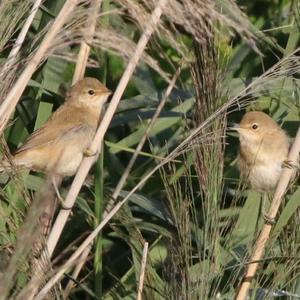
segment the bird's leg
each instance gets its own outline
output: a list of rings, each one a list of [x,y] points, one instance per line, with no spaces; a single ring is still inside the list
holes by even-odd
[[[274,225],[275,223],[275,219],[268,216],[268,214],[265,209],[265,205],[267,200],[271,201],[271,197],[270,196],[267,192],[263,192],[262,197],[262,213],[265,223],[270,225]]]
[[[61,180],[62,179],[56,176],[52,176],[52,183],[56,194],[59,201],[61,205],[61,208],[65,210],[69,210],[72,208],[70,207],[66,207],[64,203],[64,199],[61,195],[59,191],[58,186],[60,184]]]

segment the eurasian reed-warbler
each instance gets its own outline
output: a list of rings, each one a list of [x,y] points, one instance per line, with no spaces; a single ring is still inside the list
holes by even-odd
[[[240,149],[238,157],[238,166],[242,178],[246,179],[250,184],[251,188],[260,192],[273,192],[275,189],[279,179],[283,164],[286,161],[289,149],[289,139],[286,133],[273,119],[263,112],[253,111],[245,114],[239,124],[238,124],[231,128],[239,133]]]
[[[90,145],[95,134],[100,118],[102,108],[111,93],[101,82],[94,78],[87,77],[79,81],[73,85],[67,94],[65,103],[57,110],[53,114],[43,126],[32,133],[22,146],[13,154],[12,165],[18,168],[26,168],[41,171],[54,177],[58,177],[71,176],[75,174],[85,153]],[[2,169],[10,168],[11,165],[4,161],[2,164]]]

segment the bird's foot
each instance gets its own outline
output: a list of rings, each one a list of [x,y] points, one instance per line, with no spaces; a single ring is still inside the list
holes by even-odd
[[[275,218],[270,217],[265,213],[263,213],[263,218],[266,224],[271,225],[271,226],[275,225],[276,221]]]
[[[97,152],[92,151],[91,149],[87,148],[88,149],[84,150],[83,155],[87,157],[92,157],[97,155]]]
[[[66,210],[71,210],[72,208],[72,206],[69,206],[65,205],[65,199],[60,196],[59,195],[58,200],[59,200],[61,209]]]
[[[289,160],[285,160],[284,162],[283,160],[282,167],[285,168],[294,169],[299,170],[299,165],[295,164],[293,161]]]

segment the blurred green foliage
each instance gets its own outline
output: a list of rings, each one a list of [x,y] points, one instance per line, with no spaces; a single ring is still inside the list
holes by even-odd
[[[222,142],[220,137],[214,141],[199,139],[181,155],[153,175],[129,200],[125,206],[104,230],[79,276],[77,287],[72,290],[69,299],[135,299],[144,239],[150,243],[146,273],[143,299],[233,299],[235,289],[239,283],[258,231],[263,223],[260,206],[260,195],[252,191],[240,189],[239,178],[234,162],[238,149],[238,139],[229,133],[226,139],[221,178],[218,186],[212,181],[208,188],[208,194],[203,193],[196,170],[197,143],[207,143],[207,160],[217,167],[222,163],[214,158],[213,144]],[[57,246],[54,257],[59,256],[54,266],[59,266],[74,250],[73,241],[83,238],[101,220],[101,214],[130,159],[135,148],[145,132],[146,122],[151,119],[168,85],[161,75],[144,63],[140,63],[126,90],[117,112],[106,135],[101,160],[94,166],[86,183],[81,191],[70,219]],[[234,97],[281,59],[296,50],[299,45],[299,4],[293,0],[251,1],[238,1],[244,12],[255,28],[264,32],[257,44],[260,54],[252,49],[241,37],[228,35],[220,24],[220,30],[214,37],[218,78],[217,88],[223,103]],[[179,79],[146,142],[121,193],[121,197],[126,196],[129,191],[193,130],[197,112],[196,107],[195,88],[191,73],[191,65],[185,65]],[[273,232],[263,261],[252,287],[252,299],[263,299],[269,291],[286,290],[300,297],[299,270],[299,188],[296,184],[288,193]],[[6,142],[12,151],[18,147],[30,133],[41,126],[58,106],[63,102],[62,85],[66,88],[71,84],[74,64],[60,57],[53,56],[44,62],[34,74],[15,111],[14,120],[5,133]],[[260,88],[251,92],[246,106],[231,106],[226,117],[229,122],[238,122],[246,110],[263,110],[272,116],[293,138],[299,125],[299,74],[287,74],[261,83]],[[0,269],[5,276],[6,263],[13,252],[18,230],[23,222],[29,206],[24,204],[44,185],[41,173],[26,173],[21,176],[1,174],[0,229]],[[115,53],[93,47],[91,57],[99,67],[86,69],[86,75],[100,78],[113,91],[116,87],[126,65],[123,59]],[[180,54],[162,37],[152,41],[147,50],[149,55],[156,59],[161,69],[172,75],[180,65]],[[49,0],[44,2],[30,31],[31,36],[35,34],[57,15],[64,0]],[[124,15],[112,14],[107,19],[110,26],[123,29],[121,33],[136,41],[141,30]],[[190,49],[191,60],[195,60],[193,36],[180,27],[178,38]],[[16,295],[26,284],[27,268],[23,268],[17,276],[14,285],[16,289],[11,296],[14,300]],[[62,188],[62,195],[66,194],[72,179],[65,179]],[[76,53],[79,47],[71,45],[70,52]],[[7,57],[7,50],[0,54],[1,61]],[[206,174],[208,181],[215,177],[211,174]],[[63,288],[67,281],[67,276],[62,282]],[[17,29],[11,39],[19,34]],[[111,4],[112,10],[118,5]]]

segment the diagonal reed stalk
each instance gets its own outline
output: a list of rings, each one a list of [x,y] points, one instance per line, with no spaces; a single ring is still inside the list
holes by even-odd
[[[138,43],[134,54],[130,60],[117,88],[104,117],[98,129],[90,148],[92,152],[96,152],[100,148],[105,132],[107,129],[124,91],[129,80],[134,71],[141,56],[157,24],[168,1],[166,0],[160,0],[154,10],[151,16],[151,20],[148,24]],[[68,268],[68,267],[72,265],[74,261],[74,254],[76,255],[75,260],[78,258],[77,253],[83,254],[82,253],[94,239],[103,227],[103,221],[105,225],[109,219],[115,214],[115,208],[118,207],[117,211],[122,206],[116,206],[100,224],[96,228],[92,233],[97,233],[88,240],[86,240],[69,259],[66,264],[66,269],[62,268],[44,287],[36,296],[36,300],[44,298],[52,287],[60,278]],[[69,192],[65,200],[65,205],[72,207],[74,203],[86,176],[93,162],[93,158],[86,157],[88,158],[84,158],[79,168]],[[70,211],[61,211],[58,216],[50,234],[47,245],[49,254],[51,256],[57,243],[69,215]],[[120,205],[126,202],[123,200]]]
[[[168,1],[166,0],[160,0],[152,13],[150,22],[141,37],[138,43],[134,53],[130,60],[115,92],[109,106],[97,131],[94,139],[90,147],[90,151],[96,154],[99,150],[105,133],[109,125],[125,89],[136,67],[153,32]],[[78,170],[68,194],[65,200],[65,205],[70,208],[74,205],[76,198],[87,175],[90,168],[94,161],[94,157],[85,157],[82,162]],[[54,224],[47,243],[49,254],[51,256],[58,241],[70,213],[70,210],[65,210],[60,212]]]
[[[87,63],[89,55],[90,49],[88,44],[91,40],[93,36],[95,30],[97,15],[98,17],[97,11],[97,7],[100,7],[101,1],[97,0],[91,2],[91,6],[93,14],[89,20],[86,31],[87,31],[86,42],[81,42],[80,49],[73,79],[73,84],[79,80],[84,77],[84,73]],[[49,257],[47,251],[44,251],[41,255],[37,261],[37,266],[40,270],[33,275],[26,287],[20,294],[21,300],[24,296],[28,299],[32,299],[42,281],[45,274],[45,268],[43,263],[44,257]],[[48,207],[45,207],[44,215],[47,211]],[[52,216],[53,218],[53,214],[48,213],[49,217]],[[49,225],[51,222],[49,219]]]
[[[148,137],[148,136],[152,129],[165,104],[173,89],[180,74],[182,67],[179,67],[173,77],[170,83],[167,88],[162,100],[161,101],[158,106],[152,118],[149,122],[146,129],[144,134],[137,146],[130,160],[119,181],[113,193],[112,198],[113,201],[117,200],[119,196],[121,191],[124,186],[133,166],[145,143]],[[107,213],[111,208],[113,203],[111,201],[106,208],[105,212],[104,213],[104,218],[106,217]]]
[[[250,263],[248,266],[239,289],[236,295],[236,300],[244,300],[247,298],[252,279],[253,279],[256,273],[259,263],[263,256],[265,248],[269,238],[272,227],[272,223],[266,223],[263,227],[254,247],[253,253],[250,259]],[[294,172],[293,168],[289,168],[285,167],[282,171],[270,208],[266,218],[273,220],[275,219],[279,208],[291,178]],[[288,161],[292,163],[292,165],[297,165],[298,163],[300,148],[300,128],[299,126],[295,140],[290,150],[288,157]]]
[[[182,67],[179,67],[167,88],[165,93],[152,118],[149,122],[143,136],[140,141],[135,150],[130,160],[119,181],[116,187],[112,196],[112,201],[109,202],[103,214],[103,218],[105,219],[108,213],[112,208],[114,203],[119,196],[121,191],[125,184],[133,166],[145,143],[148,137],[148,136],[152,129],[163,108],[173,89],[180,74]],[[71,277],[76,279],[79,274],[82,267],[83,267],[91,249],[90,247],[87,247],[80,257],[80,264],[76,265],[75,269]],[[65,297],[68,295],[71,289],[74,285],[74,281],[70,281],[67,286],[64,293]]]
[[[90,47],[89,45],[92,41],[95,31],[97,20],[98,15],[98,11],[100,8],[103,0],[95,0],[91,2],[90,7],[91,13],[90,17],[87,21],[86,28],[86,40],[80,44],[80,48],[74,73],[72,83],[74,84],[79,80],[84,77],[85,72],[90,52]],[[77,264],[72,274],[72,278],[77,278],[81,270],[85,264],[91,249],[89,246],[81,256],[79,265]],[[67,285],[64,291],[64,298],[67,299],[69,294],[74,286],[75,286],[74,281],[70,280]]]

